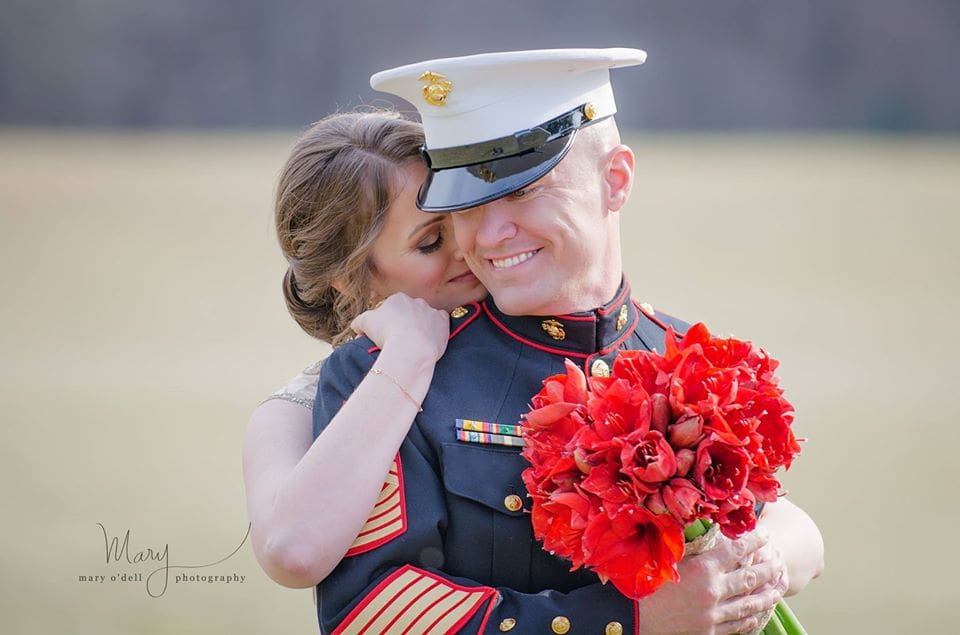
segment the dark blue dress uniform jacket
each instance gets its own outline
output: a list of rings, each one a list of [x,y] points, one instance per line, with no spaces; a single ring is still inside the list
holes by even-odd
[[[666,324],[682,332],[688,325],[633,302],[625,280],[610,303],[591,312],[549,317],[515,317],[502,314],[490,299],[453,312],[449,345],[438,365],[422,410],[401,447],[382,496],[365,528],[374,527],[318,587],[317,606],[321,632],[410,633],[468,632],[561,633],[632,633],[638,630],[636,604],[586,570],[571,572],[569,562],[546,553],[532,536],[528,500],[520,474],[527,465],[517,446],[457,441],[456,419],[516,425],[547,376],[563,372],[565,357],[579,363],[587,374],[604,372],[601,360],[610,366],[619,349],[662,350]],[[318,436],[373,365],[377,352],[370,340],[361,337],[337,349],[323,366],[314,414],[314,433]]]

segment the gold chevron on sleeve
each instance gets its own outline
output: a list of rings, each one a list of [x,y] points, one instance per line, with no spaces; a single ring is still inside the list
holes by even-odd
[[[366,523],[361,529],[356,539],[345,555],[352,556],[369,551],[386,543],[404,533],[407,527],[403,479],[399,453],[390,468],[377,500]]]
[[[434,635],[454,633],[497,591],[489,587],[463,587],[432,573],[407,565],[394,572],[373,589],[336,629],[333,635],[341,635],[420,633]]]

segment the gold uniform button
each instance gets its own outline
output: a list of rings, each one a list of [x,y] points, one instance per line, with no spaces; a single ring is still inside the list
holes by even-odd
[[[523,502],[521,498],[516,494],[512,494],[507,496],[504,500],[504,507],[511,512],[515,512],[520,510],[523,506]]]
[[[605,378],[606,377],[610,377],[611,374],[609,365],[603,359],[596,359],[591,365],[590,371],[592,376]]]
[[[551,621],[551,630],[558,635],[563,635],[569,632],[571,624],[568,618],[563,616],[557,616]]]
[[[499,625],[499,630],[502,632],[507,632],[513,629],[516,625],[516,620],[512,618],[506,618],[501,621]]]
[[[605,635],[622,635],[624,631],[621,623],[616,621],[612,621],[606,625],[605,630]]]
[[[452,310],[450,314],[454,319],[458,319],[464,317],[469,312],[466,308],[462,306],[458,306]]]

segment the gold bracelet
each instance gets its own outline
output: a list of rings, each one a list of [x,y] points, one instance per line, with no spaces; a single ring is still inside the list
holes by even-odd
[[[410,402],[417,407],[418,414],[423,412],[422,407],[400,383],[397,379],[377,368],[374,368],[370,370],[374,374],[382,376],[390,380],[404,395]]]

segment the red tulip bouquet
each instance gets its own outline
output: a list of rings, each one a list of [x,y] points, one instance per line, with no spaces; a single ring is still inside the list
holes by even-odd
[[[732,338],[713,338],[703,324],[696,324],[678,343],[672,329],[667,330],[665,354],[625,350],[616,357],[609,377],[587,377],[573,362],[566,361],[566,373],[548,377],[525,418],[523,456],[531,463],[522,476],[532,500],[532,527],[543,548],[572,562],[573,570],[585,565],[633,600],[649,595],[666,582],[679,580],[676,565],[685,553],[685,541],[698,538],[714,526],[731,539],[755,528],[757,501],[775,502],[781,488],[774,472],[789,466],[800,448],[792,430],[793,410],[773,374],[779,363],[754,344]],[[782,601],[764,633],[804,633]]]

